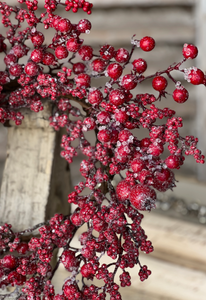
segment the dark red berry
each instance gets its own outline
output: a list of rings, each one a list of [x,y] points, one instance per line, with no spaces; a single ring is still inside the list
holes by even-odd
[[[107,72],[108,76],[115,80],[116,80],[121,76],[123,69],[121,65],[117,63],[113,63],[109,65],[107,69]]]

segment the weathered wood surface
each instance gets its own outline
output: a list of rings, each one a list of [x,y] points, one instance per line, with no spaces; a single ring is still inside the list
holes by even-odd
[[[39,113],[27,113],[21,126],[12,126],[8,128],[8,144],[7,157],[4,170],[1,189],[0,204],[0,223],[8,222],[12,224],[15,231],[22,230],[33,226],[53,216],[55,212],[60,211],[66,213],[69,211],[66,194],[70,191],[69,171],[66,171],[66,161],[59,158],[59,144],[59,138],[53,129],[49,125],[48,118],[51,112],[51,107],[47,106],[43,112]],[[58,139],[57,149],[55,150],[56,139]],[[62,184],[65,185],[63,190]]]

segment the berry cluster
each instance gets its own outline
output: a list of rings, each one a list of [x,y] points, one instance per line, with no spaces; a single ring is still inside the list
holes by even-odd
[[[146,76],[147,62],[141,58],[133,60],[133,52],[137,50],[149,52],[155,48],[154,38],[146,36],[139,40],[132,36],[130,52],[124,48],[115,49],[112,45],[102,45],[96,54],[91,46],[85,45],[81,35],[91,31],[91,22],[85,18],[75,24],[55,13],[59,6],[75,13],[80,9],[91,14],[92,4],[84,0],[45,0],[44,11],[40,16],[36,13],[38,6],[38,0],[17,0],[22,7],[12,6],[0,1],[0,12],[2,16],[2,24],[9,29],[5,36],[0,35],[0,52],[4,53],[5,68],[0,73],[0,123],[12,120],[19,126],[23,118],[20,110],[24,107],[36,112],[43,110],[45,101],[51,102],[54,108],[49,120],[55,131],[62,127],[66,128],[66,134],[62,136],[61,147],[61,156],[71,164],[74,156],[81,152],[85,156],[80,165],[80,171],[83,179],[68,196],[68,202],[75,205],[75,211],[69,216],[56,215],[49,221],[22,232],[14,233],[10,224],[0,226],[0,287],[16,286],[17,299],[43,299],[64,300],[68,299],[103,300],[109,294],[111,300],[122,299],[118,288],[131,285],[129,270],[139,264],[139,275],[142,282],[152,273],[145,265],[140,265],[139,252],[149,253],[153,251],[153,247],[140,224],[144,216],[138,211],[149,211],[155,207],[156,191],[164,192],[175,187],[174,169],[179,169],[184,162],[186,155],[192,155],[197,163],[204,163],[204,157],[197,147],[197,138],[190,136],[182,137],[177,130],[183,126],[181,117],[175,116],[176,112],[167,107],[161,109],[155,104],[164,98],[171,97],[178,103],[185,103],[190,95],[183,85],[173,77],[172,71],[179,71],[187,81],[194,85],[206,84],[205,74],[196,67],[185,69],[181,65],[188,59],[194,59],[199,52],[194,45],[185,44],[182,51],[183,57],[181,62],[171,65],[165,70]],[[51,280],[61,263],[70,274],[62,287],[62,292],[56,296]],[[138,94],[138,87],[141,83],[152,78],[153,94]],[[46,29],[51,28],[56,32],[49,44],[45,45],[45,35],[36,29],[40,23]],[[71,244],[77,230],[86,223],[88,228],[80,235],[80,248],[74,248]],[[146,128],[149,136],[139,140],[132,129]],[[64,249],[54,268],[50,264],[56,248]],[[86,137],[86,131],[94,131],[96,138],[96,144],[92,146]],[[106,77],[106,84],[101,87],[94,86],[93,81],[100,77]],[[27,243],[23,238],[28,232],[32,234],[38,228],[39,235],[31,238]],[[173,94],[167,93],[168,79],[174,84]],[[102,286],[89,283],[95,278],[103,281]],[[105,255],[112,259],[111,264],[106,264],[103,259]],[[116,282],[118,269],[122,270],[119,278],[120,286]],[[16,16],[17,25],[12,24],[11,14]],[[26,30],[20,30],[23,21],[27,24]],[[120,181],[115,188],[114,179],[119,176]],[[27,59],[25,64],[21,63],[22,56]],[[27,46],[28,40],[33,45],[31,49]],[[81,283],[76,279],[79,274],[82,278]],[[170,155],[163,156],[167,148]],[[5,40],[10,44],[8,50]],[[125,67],[130,64],[130,71]],[[12,256],[9,252],[16,252]]]

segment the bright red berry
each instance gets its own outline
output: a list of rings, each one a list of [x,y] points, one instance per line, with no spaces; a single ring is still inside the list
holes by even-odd
[[[131,203],[136,209],[141,210],[150,210],[155,207],[156,194],[154,190],[148,186],[146,185],[138,184],[131,189],[130,198]]]
[[[182,88],[178,88],[173,91],[173,98],[176,102],[181,103],[183,103],[188,100],[189,94],[187,90],[185,88],[181,87]]]
[[[184,58],[188,59],[192,59],[196,58],[197,54],[198,56],[198,51],[197,47],[191,44],[184,44],[183,48],[182,53],[184,57]]]
[[[121,65],[117,63],[113,63],[109,65],[107,69],[107,72],[108,76],[115,80],[116,80],[121,76],[123,69]]]
[[[145,71],[147,68],[147,64],[145,60],[141,58],[137,59],[132,62],[133,68],[134,71],[139,73],[140,74],[144,72],[145,72]]]
[[[167,88],[167,84],[168,84],[166,79],[162,76],[157,76],[153,79],[152,84],[153,88],[158,91],[162,91],[165,90],[166,86]]]
[[[63,59],[67,57],[68,55],[68,51],[66,47],[64,46],[58,46],[55,50],[55,56],[59,59]]]
[[[144,37],[140,40],[140,47],[142,50],[147,52],[153,50],[155,46],[155,41],[152,37],[146,36]]]

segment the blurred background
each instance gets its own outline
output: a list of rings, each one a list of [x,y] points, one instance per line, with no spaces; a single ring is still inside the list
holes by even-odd
[[[159,195],[159,211],[145,216],[143,227],[154,245],[155,253],[149,259],[143,255],[142,263],[147,264],[154,274],[144,283],[139,282],[137,271],[132,271],[133,281],[133,286],[122,290],[123,299],[154,300],[206,300],[206,234],[205,225],[206,221],[205,196],[206,166],[197,166],[193,158],[187,157],[184,166],[175,173],[180,181],[173,193],[169,191],[166,196]],[[163,70],[175,62],[179,62],[182,58],[182,50],[184,43],[193,43],[199,47],[200,56],[196,60],[186,62],[183,67],[198,66],[206,72],[206,65],[204,54],[206,50],[204,32],[205,26],[206,4],[205,0],[93,0],[94,6],[92,15],[88,16],[80,11],[78,14],[68,13],[62,10],[62,16],[68,17],[74,23],[83,18],[88,18],[92,23],[93,28],[89,34],[84,36],[86,45],[92,45],[97,53],[100,45],[110,44],[117,49],[122,47],[131,50],[131,38],[135,33],[138,40],[147,35],[152,36],[156,42],[156,48],[151,52],[143,52],[140,48],[135,50],[133,58],[145,58],[148,64],[147,75]],[[206,105],[204,101],[205,87],[194,87],[184,80],[183,75],[174,73],[174,77],[180,81],[189,92],[191,98],[184,104],[177,104],[170,95],[160,103],[159,107],[169,107],[177,111],[177,115],[182,117],[184,126],[181,130],[181,135],[197,135],[201,139],[199,146],[205,155],[206,139],[205,135],[206,125]],[[0,182],[2,177],[3,168],[6,156],[7,129],[0,125]],[[78,156],[71,168],[73,184],[77,184],[81,177],[78,168],[82,156]],[[137,88],[136,93],[154,93],[149,80]],[[60,279],[67,275],[62,271],[56,275],[57,288],[60,287]],[[168,90],[171,94],[174,89],[174,84],[169,84]],[[141,137],[145,136],[145,131],[141,130],[136,133]],[[52,32],[47,30],[46,39],[50,40]],[[8,0],[7,4],[15,4],[16,0]],[[39,0],[40,6],[44,4],[44,0]],[[132,66],[128,66],[128,72]],[[4,28],[0,28],[1,33]]]

